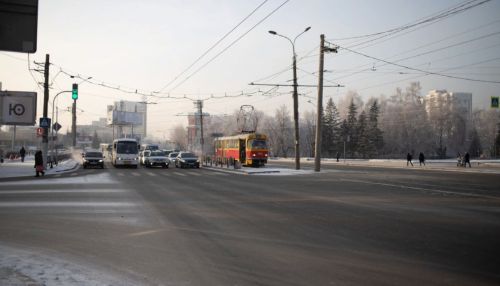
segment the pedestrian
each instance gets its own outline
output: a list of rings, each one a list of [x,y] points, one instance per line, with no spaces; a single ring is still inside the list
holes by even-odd
[[[410,163],[412,167],[413,165],[412,160],[412,156],[409,152],[407,155],[407,165],[408,167]]]
[[[45,172],[44,173],[43,159],[42,152],[43,151],[39,150],[35,153],[35,169],[36,173],[35,177],[39,177],[40,172],[41,173],[43,177]]]
[[[466,152],[464,156],[464,167],[468,166],[467,165],[468,162],[470,169],[471,167],[470,160],[470,156],[468,152]]]
[[[26,151],[24,147],[24,145],[20,150],[19,152],[21,157],[21,162],[24,162],[25,157],[26,153]]]
[[[338,151],[336,154],[336,161],[339,162],[340,154]]]
[[[425,165],[425,157],[423,153],[421,151],[419,155],[419,162],[421,167],[423,163],[424,167]]]

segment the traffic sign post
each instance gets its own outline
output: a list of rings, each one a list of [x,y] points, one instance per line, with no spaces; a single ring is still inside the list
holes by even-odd
[[[51,124],[51,119],[46,117],[41,117],[39,122],[39,126],[43,128],[49,128]]]

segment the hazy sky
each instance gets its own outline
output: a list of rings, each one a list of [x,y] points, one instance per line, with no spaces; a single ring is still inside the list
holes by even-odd
[[[118,100],[142,101],[142,96],[106,88],[98,85],[102,83],[128,90],[150,94],[162,90],[160,97],[148,97],[147,101],[158,103],[149,107],[148,132],[160,137],[168,137],[171,129],[178,123],[186,123],[187,119],[180,115],[195,111],[191,100],[174,98],[186,96],[192,99],[206,99],[204,111],[213,114],[231,114],[243,104],[253,104],[255,108],[270,114],[279,106],[285,104],[292,110],[291,88],[283,87],[266,94],[271,87],[249,86],[251,82],[291,84],[292,47],[286,39],[269,34],[268,29],[293,38],[309,26],[313,27],[296,41],[299,84],[317,84],[320,34],[324,34],[330,42],[366,55],[360,55],[341,48],[338,54],[325,54],[325,85],[336,83],[343,84],[344,88],[326,88],[324,92],[326,99],[332,96],[336,100],[350,90],[356,91],[366,99],[382,94],[391,95],[397,87],[405,88],[410,81],[420,81],[425,94],[432,89],[472,92],[475,106],[484,105],[490,96],[499,95],[500,84],[447,78],[387,64],[375,59],[382,59],[405,66],[452,76],[490,81],[500,81],[500,0],[493,0],[472,9],[429,23],[410,28],[390,36],[384,35],[351,39],[342,39],[381,32],[411,24],[467,2],[478,3],[482,1],[441,0],[317,1],[293,0],[218,0],[112,1],[40,0],[38,23],[38,51],[30,56],[31,61],[43,62],[47,53],[54,64],[50,67],[51,99],[58,91],[71,89],[71,83],[77,81],[58,71],[62,68],[66,72],[84,77],[92,77],[91,81],[80,85],[78,124],[86,124],[106,115],[106,106]],[[43,92],[38,88],[28,69],[28,55],[19,53],[0,52],[0,81],[7,90],[38,91],[38,118],[42,115]],[[315,108],[316,88],[301,88],[300,113]],[[180,74],[213,45],[264,2],[259,9],[208,54],[184,74]],[[65,131],[70,125],[70,112],[61,112],[59,121]],[[63,94],[58,101],[58,106],[65,110],[71,103],[70,94]],[[193,73],[241,36],[242,38],[198,72]],[[33,72],[36,80],[43,81],[41,74]],[[215,98],[225,94],[229,96],[244,95],[239,97]]]

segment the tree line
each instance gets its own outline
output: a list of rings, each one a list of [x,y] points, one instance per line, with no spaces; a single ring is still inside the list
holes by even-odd
[[[321,154],[323,158],[335,158],[337,154],[351,158],[403,158],[408,153],[416,154],[423,152],[427,158],[453,158],[459,153],[469,152],[472,157],[494,158],[500,155],[500,112],[496,110],[474,110],[469,121],[462,110],[452,108],[447,97],[440,98],[430,107],[422,93],[419,82],[414,82],[404,89],[397,88],[391,96],[384,95],[369,98],[365,103],[357,92],[349,91],[335,102],[329,97],[322,112],[322,139]],[[279,157],[294,157],[294,135],[293,122],[290,110],[283,104],[275,110],[272,116],[256,110],[253,116],[253,124],[257,132],[267,134],[271,155]],[[235,111],[231,116],[220,117],[214,116],[205,121],[205,153],[211,153],[211,135],[218,134],[231,135],[239,132],[237,123],[239,112]],[[299,124],[301,156],[314,157],[316,118],[315,112],[308,111],[301,114]],[[185,128],[178,126],[171,135],[172,140],[187,144]]]

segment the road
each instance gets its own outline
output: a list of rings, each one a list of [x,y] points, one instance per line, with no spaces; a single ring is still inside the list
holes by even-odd
[[[34,179],[0,180],[0,248],[9,251],[10,259],[2,262],[12,264],[16,255],[30,257],[34,262],[51,261],[73,273],[78,273],[85,286],[85,278],[101,274],[101,281],[113,281],[117,285],[500,285],[500,179],[498,175],[363,167],[325,166],[321,173],[287,176],[230,174],[204,169],[118,169],[108,166],[105,170],[82,169],[70,174]],[[50,269],[45,269],[38,279],[50,282]],[[26,271],[36,266],[22,265]],[[313,167],[304,162],[304,169]]]

